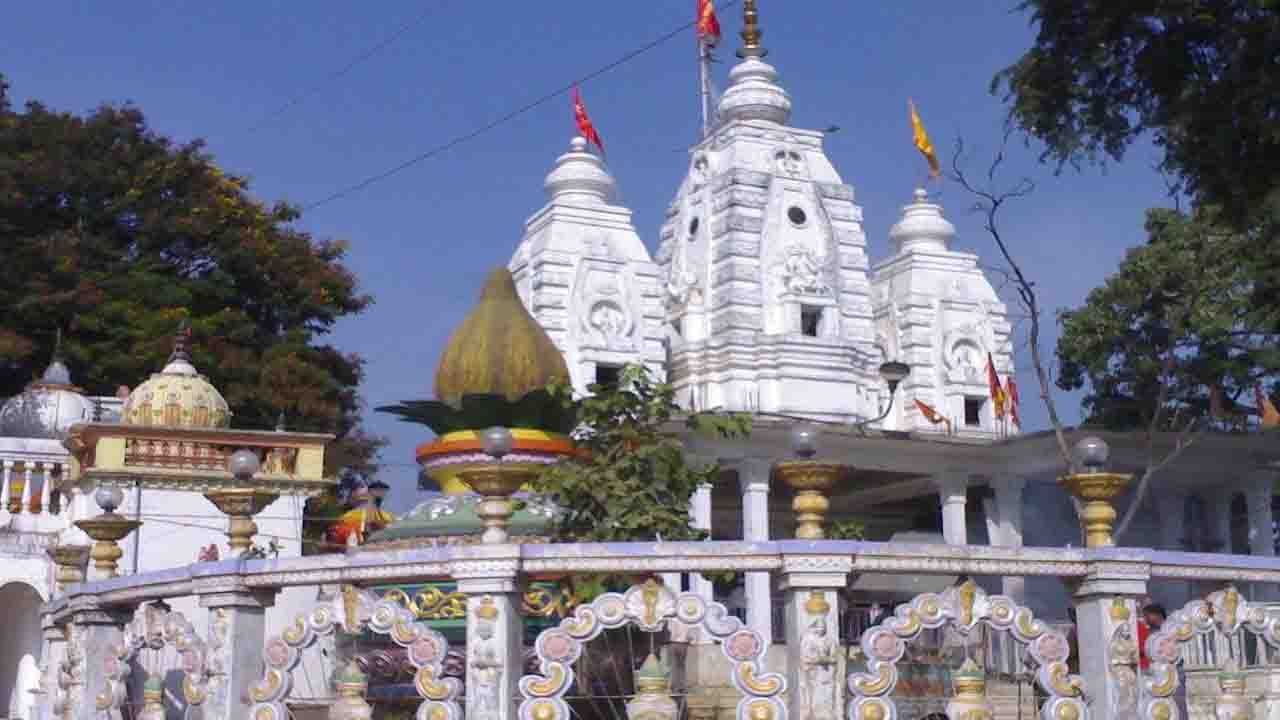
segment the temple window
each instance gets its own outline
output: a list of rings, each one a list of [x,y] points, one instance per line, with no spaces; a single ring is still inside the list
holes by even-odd
[[[980,397],[966,397],[964,400],[964,423],[966,427],[982,427],[982,414],[985,404],[985,399]]]
[[[811,306],[802,306],[801,311],[801,331],[804,336],[811,337],[818,337],[822,312],[822,308]]]
[[[617,365],[601,364],[597,364],[595,370],[595,384],[607,387],[616,387],[619,383],[622,367]]]

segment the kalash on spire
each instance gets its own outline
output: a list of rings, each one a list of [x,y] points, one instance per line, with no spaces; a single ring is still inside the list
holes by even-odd
[[[878,416],[881,358],[876,349],[865,237],[853,195],[823,151],[824,132],[789,127],[792,101],[767,57],[757,1],[744,0],[738,57],[705,138],[691,149],[690,167],[670,207],[662,229],[657,260],[665,275],[664,302],[670,341],[669,375],[681,402],[694,409],[717,408],[736,411],[787,412],[805,408],[804,414],[835,421]]]

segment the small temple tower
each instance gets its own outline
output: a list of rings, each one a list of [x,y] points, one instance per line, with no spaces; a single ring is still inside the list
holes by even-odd
[[[630,209],[611,203],[616,183],[599,158],[588,150],[586,139],[575,137],[545,181],[549,202],[527,221],[524,235],[509,265],[523,303],[565,356],[574,390],[583,394],[593,382],[612,382],[620,368],[628,364],[644,364],[659,379],[664,379],[665,350],[658,271],[632,223]]]
[[[942,207],[929,201],[928,193],[920,188],[888,235],[895,253],[874,266],[876,322],[876,344],[886,354],[909,364],[913,370],[902,386],[893,413],[885,420],[885,428],[905,431],[946,433],[946,423],[930,423],[915,401],[919,400],[947,419],[956,435],[993,438],[1017,433],[1016,427],[995,417],[988,381],[987,360],[990,355],[1002,385],[1013,372],[1011,333],[1006,308],[978,265],[978,256],[950,249],[957,230],[943,216]]]
[[[719,122],[691,152],[690,167],[670,207],[661,232],[658,260],[664,272],[664,297],[671,348],[669,372],[680,402],[691,408],[784,413],[836,421],[876,418],[888,393],[877,369],[885,359],[875,347],[866,242],[852,187],[844,183],[823,150],[824,133],[788,126],[792,102],[765,56],[754,2],[745,7],[744,46],[718,107]]]

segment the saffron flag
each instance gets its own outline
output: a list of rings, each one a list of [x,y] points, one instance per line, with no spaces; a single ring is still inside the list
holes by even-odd
[[[721,27],[715,9],[714,0],[697,0],[697,21],[696,25],[698,38],[709,47],[715,47],[719,42],[722,36]]]
[[[997,419],[1004,419],[1006,412],[1007,397],[998,377],[991,354],[988,352],[988,362],[987,369],[989,384],[990,394],[993,404],[994,413]]]
[[[1255,392],[1261,428],[1275,428],[1280,427],[1280,412],[1264,391],[1261,384],[1255,385]]]
[[[1011,375],[1006,378],[1005,389],[1007,396],[1009,415],[1014,426],[1020,429],[1020,421],[1019,406],[1020,400],[1017,385],[1014,377]]]
[[[575,85],[573,97],[575,121],[579,132],[584,138],[598,147],[603,155],[605,149],[601,137],[591,121],[581,95],[580,89]]]
[[[941,175],[940,166],[933,145],[913,102],[909,99],[910,120],[913,132],[913,141],[916,148],[925,157],[930,169],[930,179],[935,178]]]
[[[936,409],[919,399],[915,399],[915,405],[926,420],[935,425],[945,423],[947,427],[948,434],[951,434],[951,423],[950,419],[940,414]]]

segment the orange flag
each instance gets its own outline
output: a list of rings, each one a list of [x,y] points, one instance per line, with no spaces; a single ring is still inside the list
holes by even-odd
[[[573,97],[575,121],[579,132],[584,138],[598,147],[603,155],[605,149],[600,135],[594,126],[588,114],[579,88],[575,85]]]
[[[1011,375],[1006,378],[1006,388],[1009,411],[1010,418],[1014,426],[1020,429],[1021,425],[1020,423],[1019,406],[1020,400],[1017,385],[1014,377]]]
[[[988,352],[988,363],[987,368],[990,394],[993,404],[996,419],[1004,419],[1006,412],[1007,397],[1001,384],[994,366],[992,355]]]
[[[951,431],[951,420],[940,414],[936,409],[919,399],[915,399],[915,405],[927,421],[935,425],[945,423],[949,434]]]
[[[708,47],[715,47],[719,42],[722,36],[721,27],[715,9],[714,0],[697,0],[697,22],[696,26],[698,37]]]
[[[1255,393],[1261,427],[1266,428],[1275,428],[1280,427],[1280,412],[1264,391],[1261,384],[1255,385]]]
[[[913,102],[909,99],[910,122],[913,130],[913,144],[926,160],[930,170],[930,179],[934,179],[940,176],[941,172],[935,150],[922,121]]]

